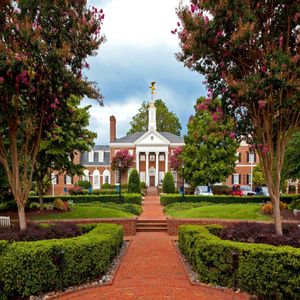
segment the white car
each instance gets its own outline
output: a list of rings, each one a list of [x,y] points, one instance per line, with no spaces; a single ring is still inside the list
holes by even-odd
[[[244,196],[255,196],[256,194],[257,193],[253,191],[250,186],[244,185],[240,185],[240,189],[242,192]]]
[[[200,195],[213,196],[213,194],[211,190],[211,187],[205,186],[197,186],[195,189],[194,194],[196,195]]]

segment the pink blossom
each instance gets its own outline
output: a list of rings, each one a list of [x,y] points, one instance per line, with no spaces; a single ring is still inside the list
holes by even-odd
[[[268,72],[267,71],[267,70],[266,66],[262,66],[261,68],[261,72],[264,73]]]
[[[3,84],[5,80],[1,75],[0,80],[0,84]]]
[[[212,113],[212,118],[215,123],[218,119],[218,115],[214,113]]]
[[[16,26],[16,30],[19,31],[19,24],[14,25]]]
[[[57,106],[58,105],[60,104],[59,100],[56,98],[55,97],[54,102]]]
[[[225,72],[222,71],[220,76],[221,76],[222,79],[226,78],[225,77]]]
[[[82,22],[83,24],[87,24],[87,21],[85,16],[82,17]]]
[[[264,154],[266,154],[269,150],[269,149],[268,145],[267,145],[263,147],[262,152]]]
[[[222,31],[218,31],[216,37],[218,38],[222,36],[223,35]]]
[[[219,114],[223,114],[223,112],[222,108],[218,106],[216,109],[216,110]]]
[[[279,41],[280,48],[283,48],[283,36],[281,35],[280,34]]]
[[[211,98],[206,98],[204,102],[205,104],[209,104],[211,102]]]
[[[266,104],[266,101],[262,100],[260,100],[258,101],[259,107],[260,109],[264,108]]]
[[[50,108],[54,110],[55,108],[56,110],[56,104],[55,103],[51,103],[50,106]]]
[[[208,109],[207,104],[206,106],[203,102],[199,104],[196,106],[197,111],[198,110],[207,110]]]
[[[208,88],[208,92],[212,92],[213,91],[212,88]]]
[[[224,68],[225,66],[225,64],[223,60],[222,60],[220,64],[221,68]]]
[[[227,91],[225,87],[224,86],[221,90],[222,93],[226,93],[226,91]]]
[[[85,61],[85,66],[88,70],[90,66],[87,62],[86,63]]]
[[[178,22],[177,21],[177,26],[180,27],[180,23]]]
[[[232,139],[236,138],[235,137],[235,133],[234,132],[230,132],[229,137]]]
[[[263,145],[260,143],[256,146],[258,146],[258,148],[262,148]]]
[[[205,15],[204,21],[205,25],[208,25],[209,23],[209,18],[206,16]]]
[[[190,9],[193,14],[196,10],[198,8],[193,4],[192,3]]]
[[[176,34],[177,30],[178,29],[173,29],[175,30],[171,30],[171,32],[172,34]]]

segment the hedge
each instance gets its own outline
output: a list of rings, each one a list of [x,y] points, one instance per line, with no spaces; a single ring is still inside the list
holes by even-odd
[[[186,225],[179,228],[179,246],[181,250],[198,274],[200,281],[211,284],[231,288],[235,287],[250,294],[256,295],[265,299],[300,299],[300,249],[287,246],[282,246],[278,247],[264,244],[255,244],[236,242],[221,239],[216,235],[223,227],[215,225],[205,226],[198,226]],[[237,267],[234,269],[234,256],[236,256]]]
[[[199,202],[222,203],[226,203],[230,204],[235,203],[264,203],[272,200],[268,197],[264,196],[236,196],[218,195],[214,196],[196,195],[184,195],[184,202]],[[179,194],[164,194],[160,196],[160,201],[163,206],[173,203],[178,202],[182,202],[183,197]],[[281,195],[280,200],[288,204],[289,204],[300,195]]]
[[[64,239],[58,239],[29,242],[17,242],[7,245],[0,240],[0,251],[2,251],[0,258],[0,268],[1,272],[0,281],[0,299],[14,299],[18,297],[26,297],[51,291],[55,291],[72,285],[76,285],[96,278],[107,270],[113,257],[117,254],[121,246],[123,238],[123,230],[121,226],[113,224],[86,225],[85,228],[92,229],[87,233],[74,238]]]
[[[44,203],[51,203],[56,199],[58,198],[64,201],[68,201],[71,200],[75,203],[84,203],[97,201],[98,202],[102,202],[126,203],[130,203],[137,204],[141,205],[142,197],[140,194],[121,194],[121,202],[120,201],[119,196],[118,194],[114,194],[112,195],[77,195],[55,196],[45,196],[43,197],[44,201]],[[34,196],[28,198],[28,203],[33,202],[38,202],[38,197]]]

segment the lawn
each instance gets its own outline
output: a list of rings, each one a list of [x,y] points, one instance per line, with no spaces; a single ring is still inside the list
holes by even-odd
[[[214,218],[229,219],[252,220],[270,220],[273,219],[269,216],[262,214],[260,210],[260,204],[253,204],[249,203],[241,204],[221,204],[199,203],[175,203],[167,206],[164,210],[165,214],[175,218]]]
[[[74,219],[95,218],[130,218],[136,216],[132,214],[118,209],[106,207],[96,204],[93,205],[89,204],[76,204],[72,210],[65,212],[57,212],[59,213],[40,215],[32,218],[36,220],[51,219]]]

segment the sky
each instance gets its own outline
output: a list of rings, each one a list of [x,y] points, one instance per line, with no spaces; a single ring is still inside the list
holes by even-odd
[[[125,135],[130,128],[130,122],[132,118],[138,111],[143,101],[150,101],[151,97],[149,86],[152,81],[156,81],[157,91],[155,98],[163,100],[171,111],[178,116],[183,129],[181,135],[185,135],[187,122],[194,109],[193,107],[197,98],[206,95],[206,89],[202,83],[203,79],[199,74],[190,70],[175,59],[175,53],[179,51],[179,41],[176,35],[170,33],[176,26],[178,19],[175,11],[179,4],[179,0],[88,0],[88,6],[95,6],[104,10],[105,16],[102,32],[106,38],[106,42],[101,45],[97,55],[88,59],[91,68],[85,72],[89,80],[96,82],[104,97],[104,107],[100,107],[96,101],[84,98],[83,105],[92,105],[90,112],[90,129],[98,134],[95,144],[109,144],[109,116],[114,115],[117,121],[117,137],[119,138]]]

